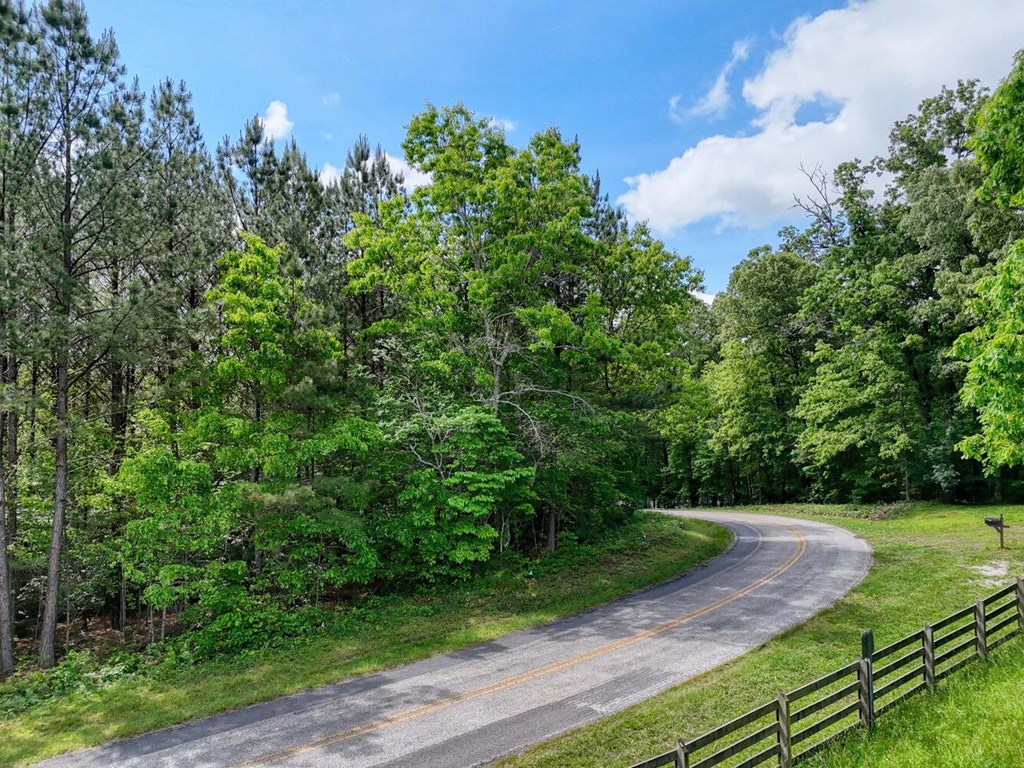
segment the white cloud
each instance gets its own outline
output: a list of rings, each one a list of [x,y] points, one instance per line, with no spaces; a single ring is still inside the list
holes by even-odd
[[[626,179],[632,188],[618,199],[634,220],[646,219],[662,233],[713,217],[722,226],[766,226],[791,217],[792,194],[808,190],[799,166],[831,168],[851,158],[867,159],[886,150],[890,125],[916,108],[919,102],[960,79],[978,78],[992,87],[1009,71],[1015,51],[1024,44],[1024,3],[1016,0],[868,0],[792,23],[779,48],[770,54],[760,72],[743,83],[744,99],[759,112],[749,136],[710,136],[670,161],[667,168]],[[834,114],[825,119],[800,123],[798,109],[807,104],[827,104]]]
[[[404,187],[409,191],[432,183],[432,176],[413,167],[404,159],[385,153],[386,159],[392,171],[403,173]],[[320,170],[318,178],[324,186],[331,186],[340,182],[345,172],[344,168],[335,166],[330,163],[325,163]]]
[[[385,153],[388,162],[393,172],[401,172],[404,179],[404,185],[407,190],[411,191],[419,187],[431,184],[433,180],[429,173],[425,173],[412,166],[403,158],[399,158],[387,153]]]
[[[684,112],[679,105],[681,97],[677,95],[671,98],[669,104],[669,116],[675,122],[680,123],[685,122],[687,115],[707,117],[722,117],[732,103],[728,88],[728,79],[737,64],[745,60],[749,55],[751,40],[746,39],[734,42],[730,59],[720,70],[712,86],[702,98],[692,107]]]
[[[287,105],[283,101],[275,100],[268,105],[264,116],[261,120],[266,138],[275,140],[287,137],[290,133],[294,124],[288,117]]]
[[[332,92],[322,96],[322,102],[324,106],[334,106],[339,104],[340,98],[339,94],[336,92]]]
[[[328,132],[324,134],[324,139],[328,141],[332,141],[334,137],[332,133]]]
[[[699,291],[690,291],[691,295],[706,305],[711,306],[715,299],[715,294],[711,294]]]
[[[339,183],[343,174],[343,169],[326,162],[319,172],[319,179],[322,185],[326,187]]]
[[[514,131],[516,129],[517,123],[510,119],[493,116],[488,118],[488,122],[493,126],[498,128],[507,133]]]
[[[668,114],[670,119],[678,125],[682,125],[688,122],[690,111],[680,106],[681,96],[677,94],[672,96],[669,100],[669,105]]]

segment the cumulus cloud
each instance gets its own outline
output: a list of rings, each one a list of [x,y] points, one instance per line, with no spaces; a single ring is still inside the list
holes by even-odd
[[[393,172],[399,172],[403,174],[405,188],[410,191],[422,186],[432,183],[432,178],[429,173],[425,173],[412,166],[403,158],[399,158],[390,154],[385,153],[388,162]]]
[[[618,199],[635,221],[645,219],[660,232],[669,232],[706,219],[716,219],[720,226],[766,226],[791,217],[792,194],[805,192],[807,182],[799,167],[831,169],[843,161],[857,157],[867,159],[886,150],[890,125],[916,108],[919,102],[960,79],[976,78],[992,86],[1009,71],[1015,51],[1024,44],[1024,4],[1018,0],[865,0],[812,17],[800,18],[788,27],[780,46],[768,56],[761,71],[743,83],[743,99],[757,111],[751,135],[710,136],[671,160],[666,168],[626,179],[631,188]],[[820,119],[801,121],[800,110],[808,105],[826,106],[831,113]]]
[[[288,107],[283,101],[275,100],[268,105],[264,116],[261,120],[266,138],[276,140],[287,137],[295,124],[288,117]]]
[[[720,117],[725,114],[731,104],[731,98],[728,86],[729,77],[736,66],[748,57],[752,40],[746,39],[734,42],[730,59],[720,70],[713,84],[703,97],[693,106],[684,111],[680,106],[681,96],[677,95],[671,98],[669,104],[669,115],[674,122],[681,123],[686,121],[687,116],[714,117]]]
[[[340,182],[343,174],[343,169],[326,162],[319,172],[319,179],[322,185],[326,187],[334,185]]]
[[[698,291],[690,291],[691,295],[706,305],[711,306],[715,299],[715,295],[704,292]]]
[[[322,102],[324,106],[334,106],[339,104],[340,98],[339,94],[336,92],[332,92],[322,96]]]

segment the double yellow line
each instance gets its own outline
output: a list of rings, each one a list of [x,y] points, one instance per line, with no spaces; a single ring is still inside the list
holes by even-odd
[[[266,768],[303,754],[337,745],[349,740],[444,710],[464,702],[473,700],[541,678],[605,655],[658,635],[712,612],[745,596],[774,580],[793,567],[806,551],[807,541],[797,528],[782,525],[792,534],[798,545],[793,555],[783,564],[760,579],[720,600],[646,630],[599,647],[480,687],[445,697],[431,703],[409,709],[278,751],[263,754],[243,763],[236,764],[231,768]]]

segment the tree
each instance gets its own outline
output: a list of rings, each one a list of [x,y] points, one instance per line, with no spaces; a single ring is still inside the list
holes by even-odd
[[[762,249],[753,252],[733,270],[727,290],[716,300],[722,360],[707,376],[715,412],[714,425],[710,436],[711,448],[730,457],[753,488],[758,499],[784,499],[799,493],[801,484],[792,467],[796,431],[792,413],[801,390],[811,373],[810,344],[800,312],[802,296],[817,276],[814,265],[794,255]]]
[[[17,483],[19,408],[17,381],[31,318],[26,309],[31,291],[24,280],[29,258],[27,243],[32,230],[28,194],[35,175],[35,165],[47,137],[39,93],[42,82],[38,74],[38,57],[29,16],[24,8],[0,1],[0,103],[4,106],[0,111],[0,379],[4,389],[0,406],[0,679],[13,669],[13,599],[9,551],[18,529]]]
[[[54,370],[54,500],[39,660],[44,667],[54,664],[62,549],[69,499],[68,445],[73,429],[69,400],[70,388],[103,360],[117,335],[118,326],[129,316],[132,307],[120,307],[113,312],[96,304],[103,304],[94,277],[111,265],[104,250],[120,220],[113,210],[121,203],[125,179],[143,159],[143,152],[123,152],[137,126],[132,123],[137,113],[121,85],[122,71],[114,38],[107,32],[96,41],[90,36],[84,7],[77,1],[53,0],[41,11],[47,114],[51,117],[50,136],[41,157],[40,181],[35,191],[36,204],[42,218],[36,278],[46,289],[44,341]]]
[[[1017,240],[996,268],[995,274],[981,278],[977,284],[978,298],[969,305],[981,323],[956,341],[954,352],[969,363],[962,394],[963,401],[979,411],[980,431],[964,439],[959,445],[964,454],[982,461],[990,474],[999,467],[1019,465],[1024,458],[1021,446],[1024,427],[1021,418],[1024,413],[1024,350],[1020,345],[1024,332],[1024,305],[1019,298],[1024,276],[1024,240]],[[1024,51],[1016,56],[1014,68],[979,113],[971,142],[987,175],[981,187],[982,196],[1017,212],[1024,206],[1024,154],[1021,147],[1020,132],[1024,117]]]
[[[279,162],[274,150],[274,142],[265,132],[262,120],[257,115],[245,123],[237,141],[233,143],[226,136],[216,150],[216,163],[219,181],[225,190],[231,205],[236,230],[252,233],[271,243],[280,242],[280,233],[276,231],[269,212],[279,207],[274,198],[278,191]]]
[[[1024,287],[1024,241],[1018,241],[997,267],[994,275],[980,279],[978,286],[978,297],[971,305],[982,323],[958,339],[954,348],[957,355],[968,361],[968,371],[962,394],[965,403],[977,409],[980,417],[980,431],[965,438],[959,445],[964,454],[982,462],[990,473],[1000,467],[1020,465],[1024,460],[1024,306],[1020,294]]]
[[[1021,139],[1021,126],[1024,122],[1024,49],[1016,54],[1014,66],[1007,77],[977,115],[970,144],[979,157],[987,173],[981,192],[1003,206],[1018,209],[1024,207],[1024,143]]]
[[[355,217],[365,217],[369,221],[377,221],[379,205],[402,194],[403,175],[392,171],[385,153],[379,145],[373,150],[366,136],[360,136],[348,153],[345,165],[338,180],[321,179],[326,187],[323,211],[320,216],[325,242],[316,253],[316,258],[305,265],[306,284],[310,297],[327,309],[326,321],[336,328],[346,356],[352,364],[375,370],[379,380],[381,372],[374,358],[375,341],[370,331],[371,326],[393,314],[395,298],[381,282],[368,287],[352,280],[348,267],[349,263],[362,257],[361,249],[353,249],[344,242],[344,237],[355,225]]]
[[[869,332],[852,344],[837,348],[821,344],[814,354],[815,376],[804,391],[795,412],[804,425],[797,442],[798,455],[812,473],[821,476],[816,482],[820,492],[858,499],[882,497],[893,488],[900,488],[905,499],[911,499],[914,460],[921,435],[920,408],[914,383],[903,365],[902,350],[883,333]]]

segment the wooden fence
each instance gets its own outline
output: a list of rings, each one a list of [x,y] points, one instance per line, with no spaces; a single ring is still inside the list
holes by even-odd
[[[664,765],[679,768],[709,768],[726,765],[730,768],[748,768],[769,763],[784,768],[815,752],[853,727],[873,728],[875,719],[908,697],[922,690],[934,691],[936,682],[972,661],[987,658],[990,651],[1024,631],[1024,578],[1015,583],[881,649],[875,649],[872,630],[863,633],[861,655],[857,660],[758,707],[737,718],[688,741],[678,741],[676,748],[636,764],[631,768],[659,768]]]

